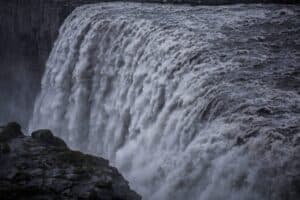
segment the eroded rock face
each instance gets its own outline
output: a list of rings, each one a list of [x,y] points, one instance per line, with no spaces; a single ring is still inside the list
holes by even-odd
[[[33,132],[31,137],[22,135],[20,127],[17,123],[10,123],[6,126],[0,128],[0,193],[1,199],[85,199],[130,200],[141,199],[138,195],[129,188],[128,183],[116,169],[110,166],[107,160],[89,155],[82,154],[81,152],[71,150],[65,145],[64,141],[53,135],[50,130],[41,130]]]

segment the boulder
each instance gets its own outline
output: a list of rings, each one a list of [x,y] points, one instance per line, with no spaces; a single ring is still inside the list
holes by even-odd
[[[0,199],[10,200],[19,199],[29,200],[34,199],[84,199],[115,200],[137,200],[142,198],[138,194],[131,190],[127,182],[116,168],[110,166],[108,161],[102,158],[84,154],[78,151],[73,151],[69,149],[63,140],[53,135],[51,131],[46,129],[35,131],[29,136],[21,135],[21,128],[19,124],[15,123],[10,123],[0,129],[0,134],[2,138],[0,142]]]
[[[17,123],[15,122],[11,122],[6,125],[7,126],[2,126],[0,129],[0,142],[3,142],[17,137],[21,137],[24,136],[21,130],[21,126]]]
[[[57,137],[55,137],[51,131],[47,129],[40,129],[42,130],[33,131],[31,135],[33,139],[35,139],[47,144],[61,147],[66,148],[67,148],[67,146],[63,140]]]

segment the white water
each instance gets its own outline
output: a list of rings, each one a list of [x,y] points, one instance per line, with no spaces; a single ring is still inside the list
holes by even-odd
[[[160,200],[171,199],[201,200],[224,199],[291,199],[299,197],[293,181],[298,180],[300,175],[299,150],[300,99],[296,89],[292,87],[287,89],[280,85],[280,79],[299,69],[299,55],[293,46],[286,45],[289,41],[298,42],[294,29],[299,27],[299,7],[294,7],[251,5],[253,6],[199,7],[119,3],[110,3],[79,7],[65,21],[48,61],[42,84],[42,89],[35,105],[34,115],[30,125],[30,129],[49,128],[57,135],[65,139],[71,147],[108,158],[124,175],[129,181],[132,187],[146,199]],[[273,51],[272,45],[285,45],[284,51]],[[287,21],[293,25],[291,30],[281,25]],[[278,28],[291,31],[287,35],[291,38],[285,37],[286,32],[278,32]],[[277,38],[271,39],[274,34]]]

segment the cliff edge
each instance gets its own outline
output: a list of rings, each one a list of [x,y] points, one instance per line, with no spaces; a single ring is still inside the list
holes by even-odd
[[[63,140],[53,135],[50,130],[39,130],[32,133],[31,136],[25,136],[21,131],[20,125],[16,123],[10,123],[0,129],[0,195],[2,200],[11,199],[90,199],[113,200],[133,200],[142,198],[128,187],[128,183],[116,169],[110,166],[107,160],[75,151],[69,149]]]

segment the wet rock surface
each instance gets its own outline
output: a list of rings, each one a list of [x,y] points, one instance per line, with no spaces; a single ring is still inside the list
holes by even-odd
[[[138,195],[129,188],[128,183],[116,169],[110,166],[107,160],[89,155],[82,154],[81,152],[70,150],[60,138],[53,136],[50,130],[41,130],[33,132],[31,136],[26,136],[22,134],[20,125],[16,123],[10,123],[0,129],[0,195],[2,200],[9,199],[81,199],[122,200],[120,199],[129,200],[141,199]]]

